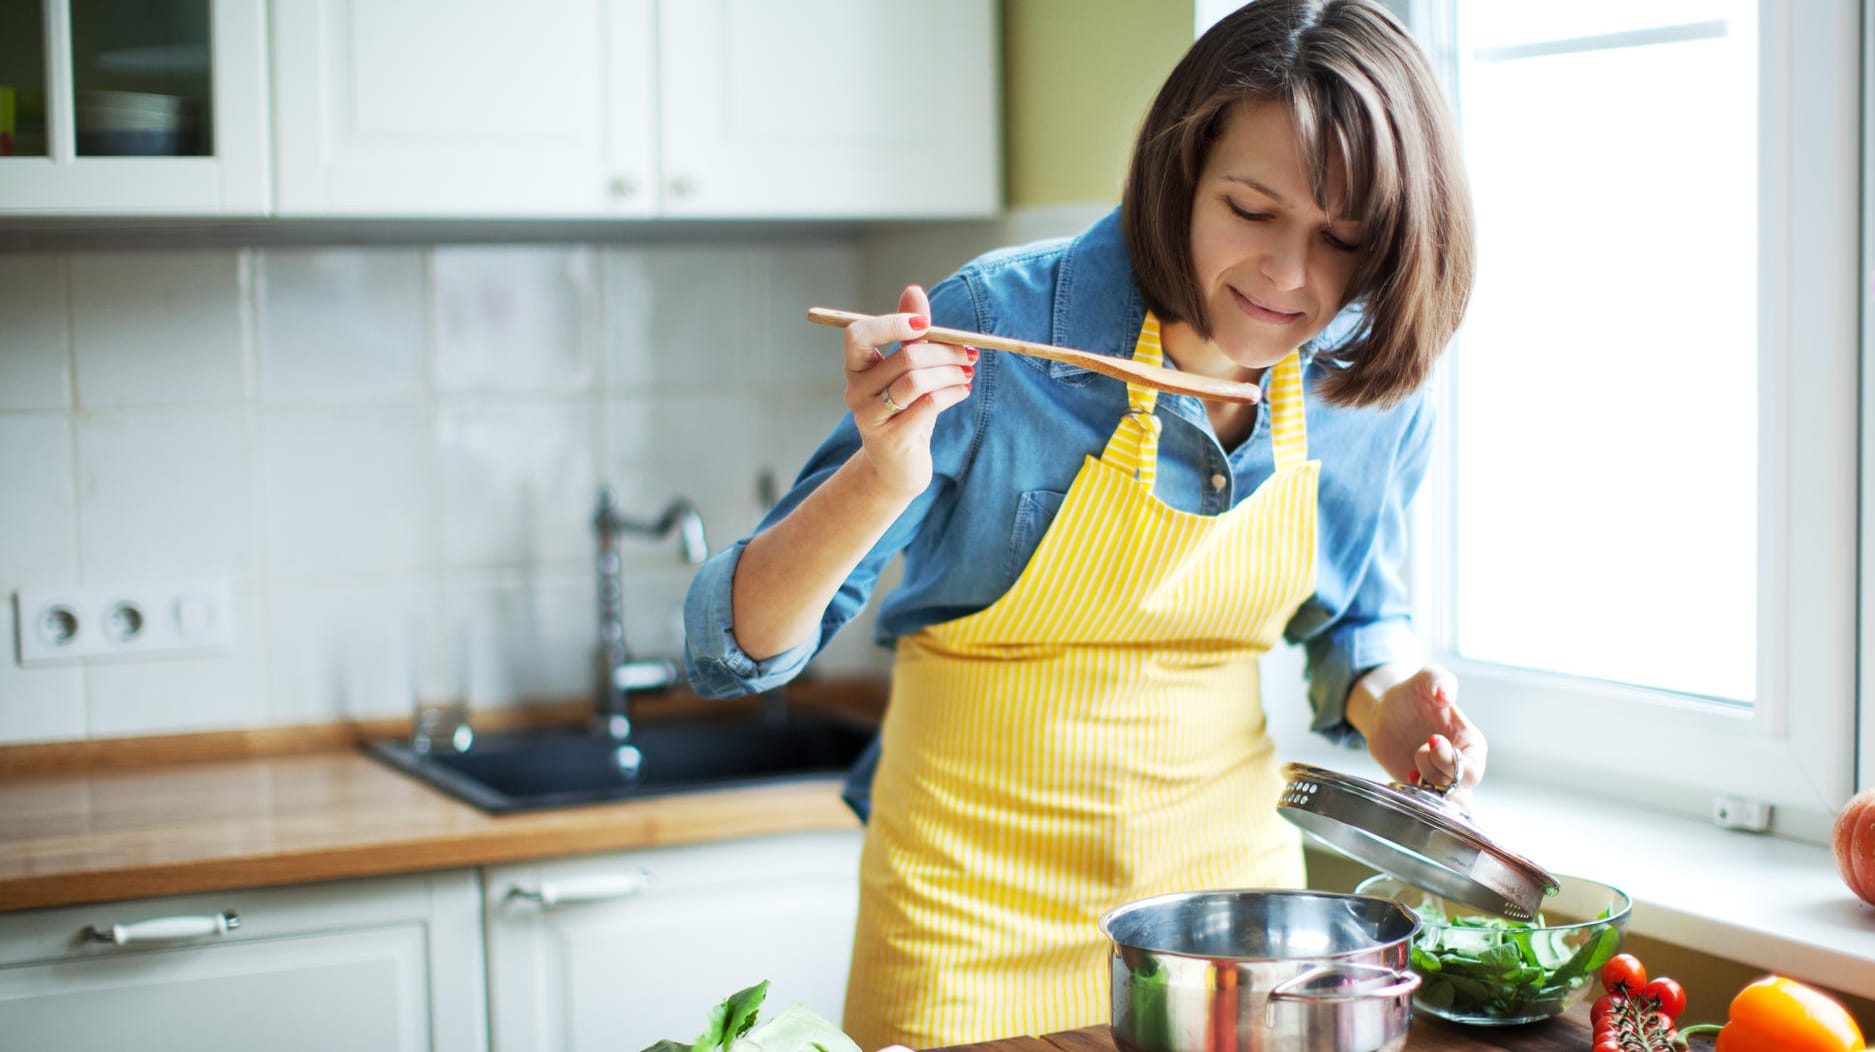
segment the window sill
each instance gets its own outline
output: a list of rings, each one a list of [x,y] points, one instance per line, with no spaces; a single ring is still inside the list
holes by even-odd
[[[1494,771],[1477,800],[1473,818],[1489,836],[1555,872],[1574,873],[1616,885],[1633,898],[1630,932],[1752,966],[1814,981],[1857,997],[1875,998],[1875,908],[1863,903],[1843,884],[1828,848],[1764,835],[1733,831],[1680,815],[1559,794],[1555,789]],[[1283,751],[1286,758],[1368,778],[1382,777],[1366,753],[1340,749],[1313,738]]]

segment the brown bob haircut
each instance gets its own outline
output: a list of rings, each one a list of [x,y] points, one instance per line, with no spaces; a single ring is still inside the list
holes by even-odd
[[[1184,321],[1209,340],[1212,330],[1192,266],[1191,219],[1198,182],[1214,142],[1235,105],[1246,100],[1280,100],[1291,111],[1317,204],[1325,208],[1330,164],[1341,164],[1348,196],[1343,212],[1361,222],[1363,246],[1346,297],[1362,306],[1361,324],[1339,347],[1322,352],[1343,367],[1326,371],[1319,388],[1327,402],[1349,406],[1394,405],[1421,385],[1462,319],[1472,284],[1475,248],[1471,202],[1449,107],[1422,52],[1396,17],[1372,0],[1254,0],[1219,21],[1192,46],[1161,88],[1138,135],[1125,188],[1122,220],[1129,254],[1147,306],[1163,321]]]

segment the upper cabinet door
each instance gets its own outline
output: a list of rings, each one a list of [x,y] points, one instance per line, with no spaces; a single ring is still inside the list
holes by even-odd
[[[274,9],[275,144],[278,212],[283,215],[548,216],[648,213],[649,209],[651,100],[647,80],[635,70],[607,85],[608,49],[653,40],[651,0],[339,0],[279,0]]]
[[[984,216],[996,213],[1000,202],[999,74],[993,0],[789,0],[668,0],[660,6],[662,197],[664,214],[721,217],[805,217]]]
[[[7,22],[0,30],[0,215],[259,215],[269,211],[265,0],[23,0],[6,6]]]

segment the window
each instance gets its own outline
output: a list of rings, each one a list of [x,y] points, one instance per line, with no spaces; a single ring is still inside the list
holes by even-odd
[[[1618,776],[1649,802],[1703,813],[1718,792],[1773,802],[1787,831],[1811,838],[1854,785],[1856,690],[1858,105],[1861,26],[1852,0],[1579,0],[1566,4],[1505,4],[1497,0],[1418,0],[1412,20],[1448,76],[1479,208],[1480,268],[1472,306],[1441,376],[1442,445],[1418,510],[1415,594],[1437,654],[1461,676],[1463,702],[1492,739],[1493,762],[1579,782]]]

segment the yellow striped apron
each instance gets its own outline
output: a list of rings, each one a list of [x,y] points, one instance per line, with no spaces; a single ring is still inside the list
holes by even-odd
[[[1304,874],[1298,837],[1275,813],[1282,780],[1260,704],[1257,661],[1314,586],[1317,463],[1308,460],[1299,362],[1293,353],[1273,368],[1269,404],[1276,473],[1238,506],[1216,517],[1181,512],[1151,495],[1159,434],[1155,391],[1129,385],[1130,406],[1100,457],[1087,457],[1038,549],[1009,591],[985,610],[900,638],[861,864],[861,904],[845,1009],[844,1027],[865,1050],[896,1043],[925,1048],[1082,1027],[1110,1020],[1108,947],[1097,917],[1116,904],[1177,889],[1301,885]],[[1158,322],[1149,313],[1136,344],[1134,360],[1161,363]]]

